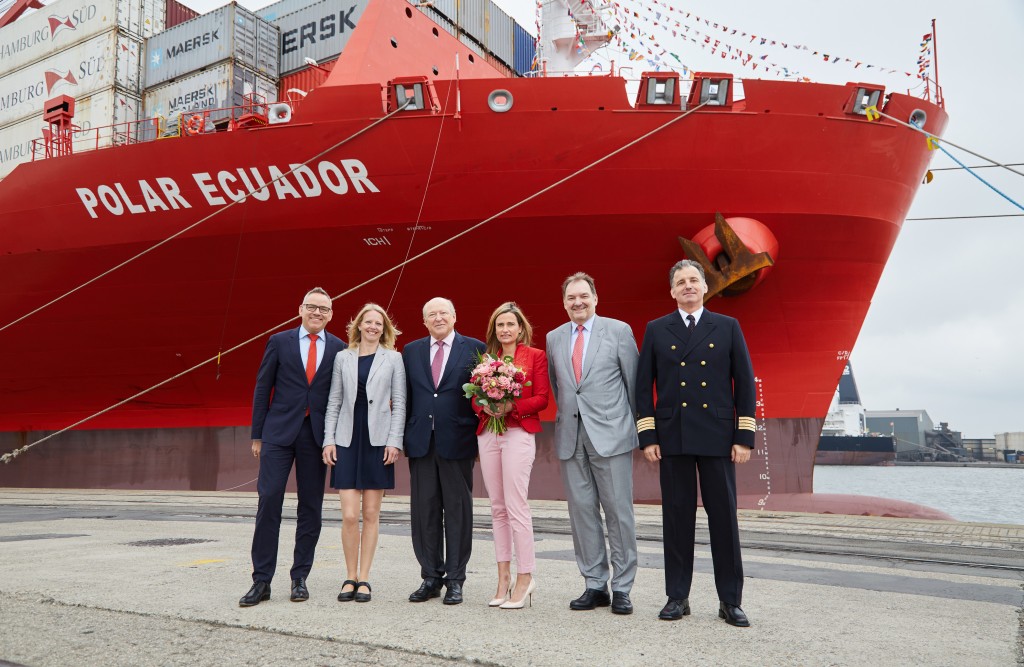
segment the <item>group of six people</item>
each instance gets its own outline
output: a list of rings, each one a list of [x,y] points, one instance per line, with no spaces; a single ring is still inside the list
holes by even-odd
[[[365,304],[348,326],[348,345],[325,330],[333,315],[329,293],[318,287],[308,292],[299,307],[302,326],[270,336],[258,374],[253,405],[252,452],[259,459],[258,508],[252,547],[253,585],[239,603],[250,607],[268,599],[276,562],[285,487],[291,468],[295,467],[298,501],[291,601],[308,600],[307,580],[319,536],[326,470],[340,498],[346,575],[338,601],[371,601],[370,571],[378,539],[383,492],[395,488],[394,465],[403,454],[409,460],[411,536],[423,580],[408,600],[421,603],[444,594],[443,604],[461,604],[472,543],[473,464],[477,457],[490,501],[498,580],[490,606],[517,610],[531,604],[536,585],[532,519],[527,497],[542,412],[555,399],[554,445],[566,494],[574,549],[586,590],[568,606],[578,611],[610,606],[613,613],[632,614],[630,595],[638,565],[633,505],[633,451],[641,446],[646,460],[660,465],[667,602],[658,618],[675,621],[689,614],[698,485],[707,512],[720,617],[735,627],[750,625],[741,605],[743,575],[736,512],[735,464],[748,461],[754,442],[754,378],[748,350],[736,319],[703,309],[707,285],[701,264],[683,259],[670,269],[670,293],[678,307],[669,315],[649,323],[640,350],[627,323],[596,315],[598,299],[594,279],[582,272],[567,277],[561,287],[569,322],[547,333],[545,351],[534,346],[531,324],[516,303],[506,301],[491,314],[484,342],[457,333],[455,306],[446,298],[433,298],[422,307],[427,336],[394,350],[399,332],[382,306]],[[482,353],[497,358],[512,357],[527,381],[514,401],[483,405],[467,398],[463,388]],[[491,418],[502,418],[507,430],[499,434],[485,427]]]

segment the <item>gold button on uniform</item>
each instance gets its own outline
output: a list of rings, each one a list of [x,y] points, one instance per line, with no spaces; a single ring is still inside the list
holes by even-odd
[[[700,362],[702,366],[705,366],[706,365],[706,361],[702,361]]]
[[[671,350],[675,350],[677,346],[673,345],[671,346]]]
[[[710,343],[709,346],[709,348],[713,349],[715,347],[713,343]]]
[[[707,383],[706,382],[702,382],[701,385],[702,387],[706,387],[707,385]]]
[[[686,363],[685,365],[685,362],[681,362],[681,366],[684,367],[685,367]]]
[[[682,405],[683,408],[687,407],[687,403],[685,402],[683,402]]]
[[[681,381],[681,386],[684,387],[686,386],[686,382],[684,380],[682,383]]]
[[[704,403],[702,407],[706,409],[707,407],[708,409],[708,404]]]

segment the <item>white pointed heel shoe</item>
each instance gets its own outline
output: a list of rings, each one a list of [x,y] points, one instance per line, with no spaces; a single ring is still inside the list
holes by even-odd
[[[499,607],[509,600],[511,596],[512,590],[512,585],[510,584],[508,589],[504,597],[499,598],[495,598],[488,602],[488,607]]]
[[[521,609],[528,605],[532,608],[532,595],[536,588],[536,579],[535,577],[531,579],[524,596],[519,602],[514,602],[510,599],[499,606],[502,609]]]

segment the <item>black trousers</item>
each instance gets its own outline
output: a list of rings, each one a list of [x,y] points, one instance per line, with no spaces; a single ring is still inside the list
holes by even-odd
[[[411,530],[414,552],[421,567],[421,577],[463,583],[466,577],[466,568],[471,555],[472,545],[473,511],[472,494],[474,458],[448,460],[437,455],[434,439],[432,434],[427,455],[409,459],[411,495]]]
[[[253,580],[269,583],[275,574],[285,488],[293,463],[295,467],[298,502],[296,534],[291,579],[307,578],[313,563],[315,550],[321,530],[326,467],[322,459],[322,448],[315,442],[309,417],[306,417],[294,442],[287,445],[263,442],[261,447],[258,486],[259,502],[252,546]]]
[[[686,599],[689,595],[692,582],[697,499],[697,477],[699,473],[701,497],[707,514],[716,588],[721,602],[741,606],[743,575],[737,517],[735,465],[728,457],[708,457],[688,455],[663,456],[660,465],[660,479],[662,495],[664,552],[666,591],[669,598]]]

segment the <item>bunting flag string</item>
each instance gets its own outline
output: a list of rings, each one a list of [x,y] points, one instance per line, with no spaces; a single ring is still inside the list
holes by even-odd
[[[678,33],[685,35],[692,32],[709,39],[705,44],[713,44],[715,48],[725,48],[727,52],[738,50],[735,46],[725,44],[721,41],[720,36],[743,38],[748,39],[748,56],[750,45],[765,47],[780,47],[784,49],[805,52],[815,57],[820,57],[825,63],[850,65],[855,69],[862,67],[890,74],[901,74],[913,78],[925,79],[930,65],[931,45],[931,34],[922,43],[921,56],[918,61],[918,73],[903,71],[894,68],[873,64],[802,45],[740,30],[669,4],[668,0],[644,0],[643,9],[648,16],[643,15],[637,10],[613,0],[612,5],[627,16],[667,28],[674,36]],[[753,56],[763,61],[771,56],[767,54]],[[695,22],[697,27],[704,23],[703,30],[686,22]]]
[[[671,39],[692,42],[711,54],[720,56],[723,60],[728,59],[752,70],[803,81],[811,81],[799,72],[773,62],[768,61],[769,54],[758,56],[717,38],[711,34],[696,28],[675,24],[680,29],[674,29],[671,24],[648,18],[625,8],[617,2],[613,2],[614,13],[620,24],[618,32],[615,32],[617,42],[629,49],[628,56],[630,60],[644,59],[642,50],[653,56],[652,64],[658,64],[661,60],[660,56],[667,54],[683,65],[683,72],[688,73],[690,68],[683,63],[679,55],[664,48],[655,34],[644,35],[648,31],[639,29],[634,19],[651,24],[664,34],[671,33]],[[649,38],[655,49],[645,46],[643,37]],[[638,50],[629,40],[637,41],[642,48]],[[628,28],[628,40],[623,34],[622,26]],[[638,53],[639,59],[633,56]],[[656,55],[654,49],[659,51]]]

